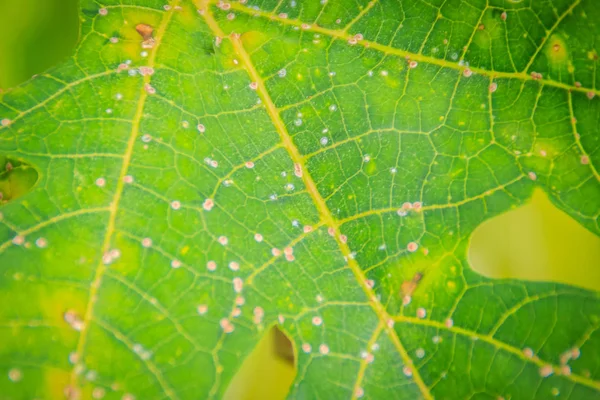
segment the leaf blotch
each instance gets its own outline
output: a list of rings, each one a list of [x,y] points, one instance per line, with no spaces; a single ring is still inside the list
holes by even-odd
[[[138,33],[142,38],[145,41],[152,39],[154,30],[152,26],[148,25],[149,24],[140,23],[135,28]]]
[[[563,65],[569,62],[569,50],[566,42],[560,35],[556,35],[556,34],[551,36],[547,43],[545,50],[547,57],[551,64],[558,65]]]

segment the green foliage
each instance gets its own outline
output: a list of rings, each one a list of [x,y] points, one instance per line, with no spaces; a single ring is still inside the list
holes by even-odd
[[[600,90],[597,76],[600,10],[593,0],[517,1],[494,0],[376,1],[360,4],[341,0],[215,4],[152,0],[105,1],[102,5],[86,0],[82,2],[81,42],[68,62],[3,95],[0,101],[0,159],[36,169],[27,181],[17,178],[22,190],[0,207],[0,338],[0,393],[6,398],[159,398],[188,399],[222,397],[238,368],[270,326],[277,324],[294,340],[298,373],[288,395],[292,398],[402,398],[545,399],[553,396],[588,399],[600,396],[600,300],[597,293],[565,285],[484,278],[471,270],[466,259],[469,236],[481,222],[526,202],[537,186],[559,207],[592,232],[599,235]],[[137,24],[152,26],[153,38],[139,36]]]

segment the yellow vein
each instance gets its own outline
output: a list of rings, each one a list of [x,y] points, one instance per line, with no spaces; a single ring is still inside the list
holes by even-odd
[[[569,295],[569,292],[551,292],[543,294],[527,297],[522,301],[521,301],[505,311],[492,328],[489,332],[489,336],[493,337],[497,332],[504,324],[508,318],[512,316],[524,307],[529,304],[549,298],[553,297],[556,298],[561,295]]]
[[[153,362],[147,359],[141,358],[142,362],[146,367],[154,376],[164,392],[168,398],[176,398],[173,391],[163,377],[161,372]],[[101,320],[95,319],[96,324],[111,334],[119,341],[125,345],[131,352],[135,353],[135,344],[128,338],[116,329],[107,323]]]
[[[106,273],[106,275],[114,279],[122,284],[142,298],[145,301],[160,312],[162,316],[171,322],[179,334],[185,338],[198,351],[209,353],[209,350],[203,348],[196,342],[176,319],[170,314],[169,310],[162,305],[156,298],[149,295],[133,283],[116,273],[112,273],[109,269]]]
[[[353,25],[359,21],[364,15],[368,13],[371,9],[378,1],[379,0],[371,0],[367,5],[367,6],[362,9],[345,27],[343,30],[344,33],[347,33]]]
[[[251,285],[255,277],[265,270],[271,265],[280,260],[280,256],[273,256],[268,260],[257,268],[252,271],[246,278],[247,285]],[[325,224],[320,220],[316,225],[312,226],[312,231],[304,232],[295,238],[290,241],[285,247],[293,247],[307,237],[313,232],[317,231]]]
[[[458,63],[414,53],[367,40],[361,40],[356,44],[368,48],[374,49],[388,55],[394,55],[416,61],[464,72],[467,68],[475,74],[497,78],[517,79],[525,81],[534,81],[533,77],[525,72],[512,72],[492,71],[481,68],[463,65]],[[333,38],[348,41],[354,37],[347,34],[342,31],[324,28],[314,24],[307,24],[297,20],[278,17],[266,11],[252,9],[236,2],[231,2],[231,9],[246,13],[254,16],[258,16],[278,22],[282,24],[296,27],[325,35]],[[543,84],[567,90],[590,93],[600,95],[600,89],[595,89],[575,86],[544,78],[536,80]]]
[[[315,183],[306,170],[303,157],[295,145],[268,92],[262,79],[243,46],[239,36],[234,34],[230,38],[235,52],[241,60],[256,87],[257,92],[266,108],[266,110],[282,141],[284,146],[293,162],[303,171],[302,178],[307,190],[317,209],[323,222],[333,230],[335,239],[343,256],[347,259],[348,264],[362,289],[370,300],[370,305],[378,317],[384,324],[387,333],[406,364],[412,364],[412,361],[393,328],[393,324],[388,324],[389,316],[369,286],[361,268],[351,256],[351,250],[342,237],[339,227],[318,190]],[[206,1],[199,1],[199,8],[207,24],[216,35],[223,38],[225,35],[212,15]],[[433,399],[428,389],[417,371],[413,375],[413,379],[425,399]]]
[[[500,190],[504,190],[509,186],[518,182],[524,178],[523,174],[518,176],[518,177],[502,185],[475,196],[453,203],[445,204],[436,204],[429,206],[423,206],[418,212],[424,212],[434,210],[445,209],[460,206],[479,199],[483,199],[488,196]],[[390,208],[375,209],[369,210],[362,213],[356,214],[337,221],[341,225],[359,219],[374,215],[378,215],[386,213],[397,212],[400,207],[388,207]]]
[[[360,362],[359,370],[355,382],[351,399],[354,400],[363,396],[364,394],[364,390],[361,386],[368,365],[373,361],[367,356],[362,358]],[[376,342],[379,337],[385,326],[385,322],[381,321],[376,328],[373,333],[367,344],[367,351],[369,355],[372,347]]]
[[[145,85],[150,83],[151,78],[149,75],[144,76],[144,84],[140,90],[140,95],[137,106],[132,125],[132,130],[126,148],[122,165],[114,195],[110,205],[110,213],[102,247],[100,258],[93,280],[90,286],[90,291],[89,298],[84,317],[84,325],[77,344],[76,351],[82,360],[86,343],[89,323],[92,319],[94,307],[97,298],[98,290],[102,280],[106,268],[102,260],[102,255],[109,250],[112,236],[115,229],[116,218],[120,201],[124,186],[124,178],[128,170],[143,114],[145,104],[148,94],[145,89]],[[148,66],[153,67],[157,53],[167,27],[172,17],[174,11],[166,12],[156,33],[156,44],[148,58]],[[77,377],[73,369],[71,376],[71,384],[75,385]],[[171,9],[174,10],[178,2],[177,0]]]
[[[467,43],[463,48],[463,51],[461,56],[460,57],[461,60],[465,60],[464,59],[467,53],[470,48],[474,38],[476,34],[479,30],[481,25],[482,25],[482,21],[489,6],[489,1],[486,1],[486,4],[479,17],[471,34]]]
[[[600,389],[600,382],[572,373],[569,375],[562,374],[562,370],[560,366],[553,365],[540,359],[536,356],[530,358],[526,356],[522,350],[496,339],[489,335],[482,334],[455,326],[448,328],[444,323],[437,321],[405,316],[397,316],[393,319],[398,322],[431,327],[468,337],[488,343],[497,348],[513,354],[524,361],[533,363],[540,367],[548,365],[552,366],[553,371],[557,376],[562,376],[566,379],[579,384],[596,389]]]
[[[23,230],[16,230],[12,227],[11,229],[15,230],[19,236],[25,237],[30,234],[40,230],[45,227],[59,222],[63,220],[82,215],[97,213],[102,212],[108,212],[110,209],[107,207],[101,207],[97,208],[82,209],[75,211],[67,213],[61,214],[57,216],[50,218],[31,227]],[[13,243],[13,239],[0,244],[0,254],[8,247]],[[0,220],[3,224],[5,221]]]
[[[577,130],[577,121],[574,112],[572,98],[572,94],[570,91],[568,94],[568,103],[571,120],[571,124],[575,142],[580,151],[582,155],[582,164],[584,161],[588,163],[591,170],[596,179],[596,180],[600,181],[600,176],[598,172],[595,168],[589,156],[584,149],[581,143],[580,136]]]
[[[591,338],[593,333],[600,328],[600,324],[596,324],[598,325],[594,325],[590,326],[588,330],[582,335],[581,339],[576,342],[575,347],[581,349],[586,342]]]
[[[278,150],[282,147],[281,143],[277,143],[277,144],[269,148],[250,160],[232,167],[230,171],[224,176],[218,179],[217,183],[216,183],[215,187],[211,193],[210,198],[214,199],[218,190],[224,182],[228,180],[238,171],[243,168],[247,168],[248,161],[255,163],[262,159],[268,155]]]
[[[363,133],[340,140],[335,142],[331,145],[326,147],[322,147],[315,151],[304,156],[305,160],[309,160],[317,155],[328,151],[336,148],[343,145],[354,142],[360,142],[361,139],[367,136],[374,134],[383,134],[387,133],[400,135],[403,134],[428,135],[428,132],[415,131],[401,130],[394,128],[385,128],[381,129],[369,129]]]
[[[26,115],[39,108],[43,106],[63,93],[73,87],[77,86],[82,83],[91,80],[109,75],[118,73],[118,70],[108,70],[103,72],[87,76],[81,79],[71,82],[67,84],[45,99],[39,103],[32,107],[26,110],[22,111],[15,117],[11,120],[11,124],[20,119]],[[0,125],[0,130],[7,128],[10,124],[6,126]]]
[[[575,0],[571,6],[561,15],[559,17],[551,28],[551,29],[547,31],[545,36],[528,63],[522,72],[527,72],[534,62],[538,54],[542,50],[548,39],[560,24],[566,16],[572,12],[576,6],[580,4],[581,0]]]

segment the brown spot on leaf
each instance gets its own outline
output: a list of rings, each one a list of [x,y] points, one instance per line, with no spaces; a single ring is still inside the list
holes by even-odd
[[[417,287],[423,276],[422,272],[417,272],[412,279],[413,280],[408,281],[404,281],[401,286],[401,294],[403,297],[406,296],[412,296],[412,294]]]
[[[136,30],[142,37],[144,41],[151,39],[152,39],[153,30],[154,30],[152,26],[145,24],[139,24],[136,26]]]

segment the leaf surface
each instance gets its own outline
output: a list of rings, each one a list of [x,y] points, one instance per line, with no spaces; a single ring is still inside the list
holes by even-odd
[[[1,96],[0,157],[37,170],[37,183],[0,207],[1,321],[0,366],[5,372],[0,388],[7,398],[190,398],[221,398],[238,367],[271,325],[278,324],[294,341],[298,370],[289,398],[511,399],[596,398],[600,395],[600,300],[597,293],[565,285],[484,278],[471,270],[466,257],[470,234],[483,221],[526,202],[537,185],[547,192],[554,203],[591,231],[599,235],[600,78],[597,74],[600,10],[593,0],[515,1],[304,1],[243,3],[135,0],[94,2],[82,0],[80,45],[66,63]]]

